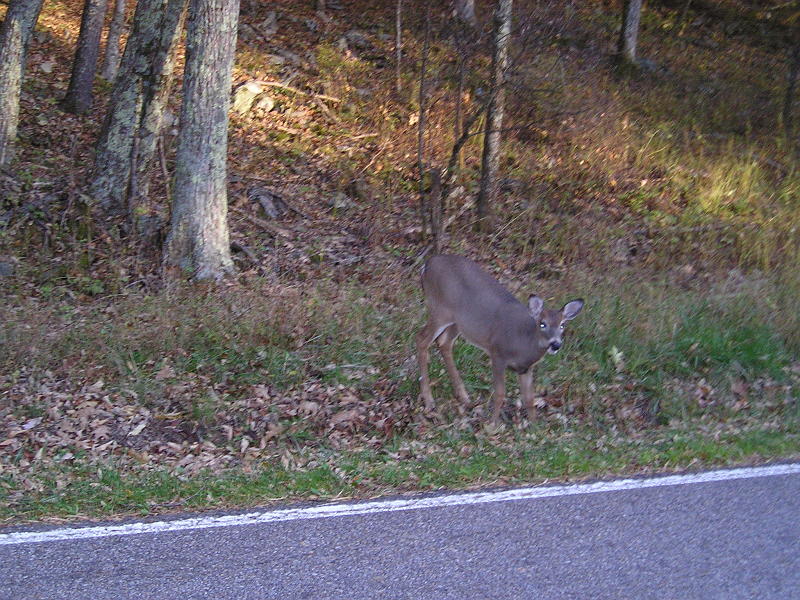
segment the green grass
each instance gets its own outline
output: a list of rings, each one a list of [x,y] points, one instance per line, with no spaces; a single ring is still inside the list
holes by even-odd
[[[416,444],[417,453],[395,459],[399,446],[378,451],[335,453],[324,447],[317,455],[327,463],[293,469],[269,463],[259,464],[248,473],[240,469],[203,473],[189,478],[163,470],[139,474],[115,470],[113,464],[42,470],[34,479],[36,490],[23,493],[9,477],[0,478],[0,519],[21,522],[48,516],[85,517],[113,514],[148,514],[166,510],[228,508],[268,504],[289,499],[328,499],[346,497],[371,497],[408,489],[429,490],[498,485],[515,485],[553,480],[593,478],[640,472],[670,472],[700,465],[708,467],[761,462],[775,456],[790,458],[800,456],[800,428],[797,419],[778,431],[759,429],[711,434],[690,430],[658,429],[632,439],[615,439],[612,435],[584,428],[562,430],[558,433],[541,428],[509,434],[503,441],[469,433],[458,435],[438,435]]]

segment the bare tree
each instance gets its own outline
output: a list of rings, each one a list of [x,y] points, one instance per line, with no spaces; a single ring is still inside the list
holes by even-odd
[[[119,68],[120,58],[119,44],[121,36],[125,23],[126,0],[115,0],[114,11],[109,26],[103,64],[101,71],[101,75],[105,80],[113,82],[116,77]]]
[[[420,69],[419,93],[418,100],[419,110],[417,144],[417,165],[419,177],[421,232],[424,239],[427,235],[427,227],[431,219],[429,202],[429,198],[425,190],[425,174],[427,170],[425,162],[425,131],[427,116],[427,71],[430,48],[431,28],[430,7],[426,4],[423,45]]]
[[[789,67],[787,81],[787,86],[784,98],[783,109],[782,113],[784,128],[787,139],[792,139],[794,135],[793,106],[798,76],[800,73],[800,43],[795,43],[790,53],[789,60]]]
[[[90,185],[91,195],[107,212],[120,213],[125,211],[131,185],[131,170],[141,173],[146,170],[150,160],[146,152],[155,148],[155,138],[148,137],[150,132],[159,130],[172,70],[172,56],[182,26],[187,0],[139,0],[134,16],[132,31],[123,55],[118,76],[115,81],[108,112],[98,140]],[[141,188],[142,183],[140,179],[133,184]],[[145,143],[138,143],[141,136]]]
[[[505,105],[505,76],[508,65],[509,43],[511,34],[512,0],[499,0],[494,15],[494,21],[491,96],[487,110],[481,177],[478,197],[476,203],[478,223],[479,228],[485,231],[491,229],[491,212],[497,196],[497,173],[499,169],[501,134]]]
[[[637,60],[637,44],[642,2],[642,0],[624,0],[623,6],[622,25],[618,42],[617,48],[619,59],[630,64],[635,64]]]
[[[12,0],[8,7],[5,18],[0,29],[0,167],[6,167],[13,159],[19,116],[19,103],[24,69],[29,41],[43,4],[43,0]]]
[[[175,191],[173,201],[171,227],[166,243],[164,258],[165,267],[171,271],[177,269],[199,280],[220,278],[233,271],[227,223],[227,181],[226,172],[228,116],[233,60],[236,41],[239,0],[192,0],[190,5],[179,139],[176,158]]]
[[[402,0],[397,0],[396,4],[395,19],[395,52],[396,58],[395,63],[396,71],[396,91],[399,95],[401,91],[401,74],[402,52]]]
[[[62,110],[77,114],[84,114],[91,109],[94,78],[96,73],[103,23],[107,5],[107,0],[85,0],[81,24],[70,82],[66,95],[61,103]]]

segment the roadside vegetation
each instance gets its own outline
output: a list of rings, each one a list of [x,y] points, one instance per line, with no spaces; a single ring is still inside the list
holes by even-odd
[[[504,485],[797,459],[800,454],[800,231],[800,188],[795,137],[787,136],[780,118],[787,67],[783,30],[744,2],[653,3],[643,14],[640,55],[652,60],[654,68],[621,74],[610,59],[619,15],[598,1],[519,3],[516,10],[538,34],[519,59],[519,77],[543,92],[509,97],[516,125],[502,147],[503,192],[492,233],[475,232],[473,204],[480,164],[481,135],[467,142],[455,194],[447,201],[445,249],[477,259],[520,297],[532,290],[553,304],[580,295],[587,305],[570,327],[563,351],[539,364],[536,382],[538,418],[529,424],[509,376],[509,402],[500,428],[486,426],[491,374],[483,352],[460,342],[455,355],[474,405],[455,402],[443,365],[434,351],[431,372],[439,414],[425,415],[418,393],[414,335],[425,319],[417,277],[427,243],[421,237],[415,167],[422,23],[410,16],[406,24],[400,94],[394,91],[393,44],[394,3],[348,3],[324,21],[305,3],[254,3],[241,18],[254,28],[276,9],[279,28],[268,42],[241,29],[234,82],[292,80],[266,89],[273,103],[232,114],[229,151],[230,225],[238,275],[218,285],[162,284],[158,253],[121,234],[118,222],[102,217],[81,188],[109,89],[98,81],[94,110],[83,118],[60,113],[82,3],[63,0],[45,5],[29,58],[16,178],[2,176],[0,231],[0,522],[259,505],[287,499],[365,497],[408,491]],[[444,166],[453,137],[453,48],[445,38],[433,40],[430,59],[434,73],[427,143],[431,161]],[[166,211],[167,178],[162,176],[151,192]],[[258,199],[265,189],[281,192],[272,212]],[[168,171],[175,141],[167,135],[163,163]]]

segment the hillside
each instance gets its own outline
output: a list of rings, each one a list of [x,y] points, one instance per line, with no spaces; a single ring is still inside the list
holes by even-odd
[[[0,519],[262,503],[284,496],[374,495],[404,489],[468,486],[759,461],[798,455],[800,343],[799,217],[796,135],[786,135],[782,116],[792,30],[789,16],[745,0],[662,1],[645,6],[640,37],[641,70],[619,70],[612,59],[620,20],[615,2],[518,2],[502,166],[503,188],[492,233],[475,232],[473,206],[479,178],[482,135],[467,142],[454,194],[447,200],[445,249],[477,259],[520,296],[532,289],[554,305],[578,294],[588,300],[562,352],[539,367],[536,423],[528,424],[514,392],[502,429],[484,427],[490,383],[488,361],[479,350],[459,343],[455,355],[476,405],[456,403],[440,361],[433,368],[439,414],[424,414],[418,395],[413,336],[424,320],[417,271],[429,249],[419,217],[417,146],[424,10],[414,3],[405,10],[399,92],[395,68],[395,3],[341,0],[320,16],[309,2],[243,2],[234,80],[229,147],[229,222],[238,274],[218,286],[165,285],[160,272],[160,229],[147,243],[98,210],[84,188],[111,85],[97,79],[92,114],[78,119],[57,108],[67,86],[83,2],[46,2],[30,51],[22,99],[19,158],[0,183],[0,319]],[[425,163],[445,166],[453,140],[457,72],[450,14],[432,5]],[[166,224],[177,128],[166,130],[150,197],[153,222]],[[466,112],[485,94],[489,48],[475,46],[463,94]],[[482,28],[491,28],[491,3],[477,3]],[[170,104],[176,116],[181,102],[176,90]]]

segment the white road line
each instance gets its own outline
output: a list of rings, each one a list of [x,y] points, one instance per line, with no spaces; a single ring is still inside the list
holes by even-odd
[[[691,474],[664,476],[641,479],[627,479],[580,484],[532,487],[490,492],[464,493],[418,498],[333,504],[232,515],[201,517],[175,520],[88,527],[79,527],[0,534],[0,546],[140,534],[154,534],[178,531],[250,525],[276,522],[375,514],[388,512],[481,504],[631,490],[766,477],[800,473],[800,463],[721,470]]]

